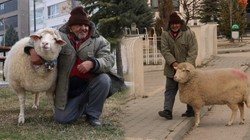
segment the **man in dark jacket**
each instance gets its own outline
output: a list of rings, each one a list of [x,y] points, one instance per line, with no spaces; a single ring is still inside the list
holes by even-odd
[[[172,113],[176,95],[178,90],[178,83],[175,81],[173,79],[175,72],[174,66],[175,67],[181,62],[188,62],[194,65],[195,67],[195,59],[196,61],[198,47],[196,37],[193,31],[190,30],[185,24],[183,20],[179,17],[177,13],[173,12],[170,16],[169,25],[166,31],[163,32],[161,38],[161,53],[163,56],[165,60],[164,75],[166,75],[166,87],[164,105],[164,109],[163,111],[159,111],[159,116],[167,118],[165,119],[171,120],[172,118]],[[182,116],[190,117],[194,116],[194,112],[191,106],[187,105],[187,110]]]
[[[55,120],[60,123],[70,123],[75,121],[83,115],[83,114],[87,116],[87,120],[91,126],[97,127],[101,127],[100,117],[103,109],[104,103],[109,93],[111,81],[110,77],[105,73],[110,71],[114,64],[114,57],[110,51],[110,45],[108,41],[96,32],[94,24],[88,19],[83,7],[79,6],[72,10],[68,22],[59,29],[62,39],[67,42],[67,45],[63,46],[58,58],[57,68],[58,66],[58,74],[55,93]],[[31,60],[34,65],[41,65],[45,63],[36,53],[32,47],[32,45],[28,45],[25,49],[25,52],[31,54]]]

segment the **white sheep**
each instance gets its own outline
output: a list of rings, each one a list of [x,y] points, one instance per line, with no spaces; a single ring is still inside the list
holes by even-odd
[[[176,73],[173,79],[179,83],[179,93],[180,101],[184,103],[188,104],[192,106],[195,112],[195,126],[199,126],[200,122],[200,113],[203,106],[208,105],[226,105],[232,110],[232,114],[230,119],[227,124],[227,126],[231,126],[236,118],[238,107],[240,111],[240,124],[244,124],[244,102],[248,108],[250,107],[249,92],[249,80],[247,74],[237,69],[226,68],[211,70],[207,70],[205,71],[197,69],[190,63],[180,63],[176,68]]]
[[[39,93],[45,92],[48,97],[50,103],[54,106],[54,92],[57,73],[56,65],[56,61],[59,54],[62,48],[61,47],[67,43],[62,40],[57,30],[50,28],[46,28],[38,31],[34,34],[24,38],[15,43],[12,47],[7,56],[5,63],[4,69],[4,73],[8,82],[10,87],[17,93],[19,99],[20,109],[19,117],[18,122],[20,124],[25,122],[24,110],[25,106],[25,96],[26,92],[30,92],[35,94],[35,98],[33,108],[37,108],[39,104]],[[40,66],[35,66],[31,63],[31,59],[29,55],[24,52],[24,49],[27,44],[31,38],[34,42],[34,47],[36,52],[45,62],[45,64]]]

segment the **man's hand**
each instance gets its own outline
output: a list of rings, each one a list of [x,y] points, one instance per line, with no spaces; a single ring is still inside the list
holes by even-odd
[[[32,64],[35,65],[43,65],[44,64],[44,60],[37,54],[34,48],[32,48],[28,51],[30,52],[31,60]]]
[[[85,61],[78,65],[77,68],[79,72],[84,74],[85,73],[89,72],[94,66],[93,62],[88,60],[86,61]]]
[[[178,62],[174,62],[173,64],[172,62],[172,67],[174,68],[178,66]]]

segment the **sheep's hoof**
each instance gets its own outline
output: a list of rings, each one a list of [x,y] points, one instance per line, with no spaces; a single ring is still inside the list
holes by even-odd
[[[232,124],[233,123],[228,123],[224,126],[231,126]]]
[[[244,122],[240,122],[239,125],[244,125]]]
[[[199,127],[199,123],[195,123],[195,127]]]
[[[38,109],[38,106],[34,104],[32,107],[34,109]]]
[[[24,117],[19,117],[18,122],[18,124],[24,124],[25,120]]]

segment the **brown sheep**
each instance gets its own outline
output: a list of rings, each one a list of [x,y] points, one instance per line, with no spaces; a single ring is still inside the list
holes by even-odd
[[[240,124],[244,124],[244,102],[250,108],[249,91],[249,81],[248,76],[244,72],[237,69],[226,68],[222,69],[208,70],[204,71],[196,69],[192,64],[184,62],[186,63],[180,63],[176,68],[176,73],[173,79],[179,83],[179,93],[180,101],[184,103],[188,104],[192,106],[195,112],[195,126],[199,126],[200,122],[200,113],[203,106],[208,105],[226,105],[232,110],[232,114],[230,119],[227,124],[227,126],[231,126],[236,118],[238,107],[240,111]]]

